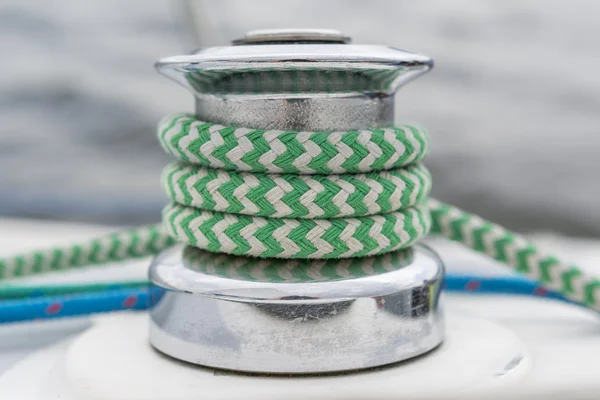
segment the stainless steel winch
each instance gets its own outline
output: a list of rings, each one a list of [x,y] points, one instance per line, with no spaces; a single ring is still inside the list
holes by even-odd
[[[158,350],[175,358],[204,366],[256,373],[305,374],[357,370],[399,362],[428,352],[442,343],[444,332],[443,314],[439,302],[443,269],[442,262],[433,251],[421,244],[409,249],[367,258],[332,260],[291,260],[261,259],[212,253],[179,245],[157,256],[150,269],[154,303],[151,312],[150,342]],[[383,46],[350,44],[349,38],[334,30],[271,30],[251,32],[228,47],[207,48],[190,55],[166,58],[157,63],[157,70],[190,90],[196,98],[196,117],[216,123],[254,128],[309,131],[356,130],[393,125],[394,119],[394,94],[401,85],[433,68],[432,60],[424,56]],[[335,278],[322,274],[327,268],[335,272]]]

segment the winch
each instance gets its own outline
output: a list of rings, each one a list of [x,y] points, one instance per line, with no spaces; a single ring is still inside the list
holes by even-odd
[[[151,312],[150,342],[159,350],[179,359],[207,366],[252,372],[285,373],[317,373],[361,369],[397,362],[425,353],[440,344],[443,338],[443,317],[439,299],[443,269],[442,262],[432,250],[420,246],[369,257],[314,260],[248,257],[241,255],[217,255],[181,246],[167,251],[155,260],[150,271],[151,280],[161,294]],[[432,68],[433,62],[428,57],[382,46],[350,44],[349,38],[334,30],[268,30],[251,32],[228,47],[208,48],[188,56],[171,57],[157,62],[158,71],[190,89],[196,100],[195,118],[223,125],[246,127],[276,132],[293,131],[302,132],[356,131],[393,126],[395,94],[402,85]],[[348,198],[357,187],[344,180],[326,201],[350,208]],[[294,207],[279,201],[285,193],[277,187],[257,201],[270,201],[273,207]],[[317,190],[310,189],[290,202],[316,208]],[[231,158],[250,153],[256,144],[249,140],[230,150]],[[377,197],[384,187],[366,180],[357,190],[369,190],[366,196]],[[232,199],[219,196],[217,184],[213,182],[214,201],[227,205]],[[234,189],[250,197],[252,181]],[[295,164],[301,168],[302,159]]]

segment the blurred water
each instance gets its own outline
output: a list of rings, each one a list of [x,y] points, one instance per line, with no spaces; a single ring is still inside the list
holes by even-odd
[[[575,235],[600,235],[599,179],[600,167],[600,76],[600,27],[595,13],[600,7],[594,0],[533,1],[515,0],[444,1],[440,0],[406,1],[262,1],[208,1],[201,14],[203,42],[223,42],[249,29],[273,27],[328,27],[341,29],[358,43],[386,43],[432,56],[436,61],[435,71],[404,88],[399,96],[398,120],[427,126],[435,147],[428,163],[434,177],[434,195],[519,230],[552,229]],[[154,124],[167,112],[193,109],[191,95],[155,73],[152,64],[157,58],[189,51],[193,43],[180,21],[186,16],[178,1],[146,0],[87,2],[76,0],[35,1],[3,1],[0,7],[0,48],[4,56],[0,65],[0,214],[58,218],[117,223],[157,222],[163,199],[157,179],[166,160],[155,139]]]

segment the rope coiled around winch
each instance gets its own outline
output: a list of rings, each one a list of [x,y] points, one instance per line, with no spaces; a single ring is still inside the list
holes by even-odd
[[[600,283],[597,279],[585,276],[580,269],[563,264],[555,257],[541,255],[533,244],[499,226],[427,197],[431,187],[430,175],[420,162],[429,151],[429,140],[425,131],[406,125],[393,128],[342,132],[297,132],[229,127],[201,121],[188,114],[174,114],[162,120],[159,126],[159,138],[164,150],[183,161],[168,166],[163,175],[163,185],[173,203],[165,209],[163,222],[168,233],[178,240],[209,251],[261,257],[306,258],[336,258],[368,256],[408,247],[431,231],[460,242],[505,264],[575,301],[600,309],[596,298]]]
[[[296,258],[342,258],[368,256],[408,247],[425,236],[430,229],[430,217],[425,202],[430,186],[430,177],[426,169],[417,162],[427,154],[428,138],[425,132],[408,126],[386,129],[349,132],[294,132],[225,127],[196,120],[192,116],[177,114],[164,119],[159,125],[159,139],[166,151],[183,161],[169,165],[163,175],[165,190],[173,202],[164,211],[163,218],[166,231],[179,241],[210,251],[259,257]],[[193,163],[208,167],[196,168]]]
[[[558,258],[544,254],[522,237],[498,225],[427,197],[431,186],[430,174],[420,163],[430,149],[426,132],[409,126],[384,129],[341,132],[297,132],[230,127],[199,121],[187,114],[174,114],[162,120],[159,127],[159,139],[164,149],[179,160],[166,168],[163,174],[163,185],[172,202],[164,209],[163,228],[154,225],[117,233],[71,246],[27,253],[0,259],[0,280],[58,270],[148,256],[156,253],[178,241],[211,251],[260,257],[309,258],[335,258],[368,256],[409,247],[430,232],[454,240],[507,265],[553,292],[559,293],[568,299],[600,311],[600,281],[577,267],[563,263]]]

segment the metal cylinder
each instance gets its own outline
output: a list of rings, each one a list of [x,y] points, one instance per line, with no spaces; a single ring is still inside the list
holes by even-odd
[[[414,249],[369,258],[311,262],[284,260],[264,260],[225,255],[216,255],[194,248],[175,247],[156,258],[151,267],[150,277],[154,285],[150,333],[151,342],[155,348],[177,359],[212,367],[258,373],[303,374],[354,370],[390,364],[422,354],[436,347],[443,340],[443,315],[439,305],[439,299],[443,270],[441,262],[431,250],[419,246]],[[198,254],[190,258],[190,252]]]
[[[151,313],[150,343],[159,351],[181,360],[210,367],[258,373],[307,374],[354,370],[390,364],[423,354],[439,345],[443,339],[443,314],[438,302],[443,274],[443,263],[431,249],[419,246],[370,258],[308,261],[263,259],[214,254],[183,246],[171,249],[155,259],[150,269],[154,295]],[[205,49],[191,55],[173,57],[157,62],[159,71],[189,89],[195,95],[197,117],[211,122],[262,129],[299,130],[359,130],[393,124],[394,94],[401,85],[432,68],[432,61],[428,57],[381,46],[350,45],[349,38],[334,30],[280,30],[251,32],[231,46]]]

